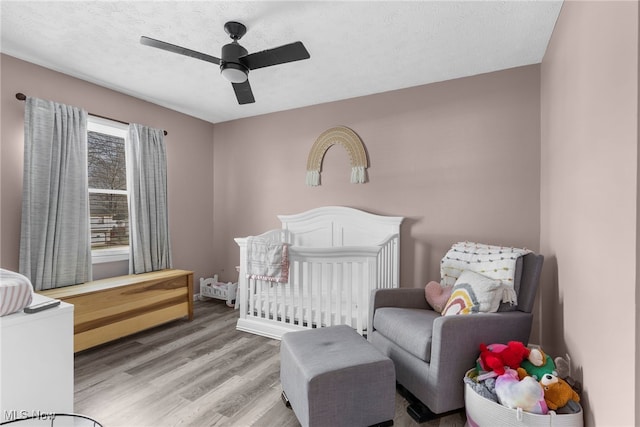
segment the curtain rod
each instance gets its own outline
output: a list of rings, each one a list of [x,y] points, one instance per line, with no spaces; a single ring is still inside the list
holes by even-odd
[[[91,115],[100,118],[117,122],[127,125],[131,124],[130,123],[123,121],[103,116],[91,113],[88,113]],[[26,99],[26,95],[22,93],[16,93],[16,98],[21,101],[25,101]],[[163,130],[164,136],[168,135],[167,131]]]

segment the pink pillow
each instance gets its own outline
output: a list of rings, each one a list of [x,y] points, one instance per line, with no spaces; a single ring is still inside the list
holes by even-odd
[[[452,285],[442,287],[439,282],[431,281],[425,286],[425,297],[430,306],[437,312],[442,312],[445,306],[451,295],[453,287]]]

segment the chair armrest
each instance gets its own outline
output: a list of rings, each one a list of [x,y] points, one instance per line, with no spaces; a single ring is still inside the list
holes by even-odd
[[[430,307],[426,301],[424,288],[389,288],[385,289],[376,289],[371,292],[371,306],[375,308],[386,307],[417,308],[424,309],[430,309]]]
[[[479,343],[487,344],[511,341],[522,341],[526,346],[530,334],[533,315],[529,313],[517,311],[511,312],[489,313],[480,313],[465,315],[442,316],[434,320],[433,333],[434,341],[433,343],[436,347],[441,344],[446,344],[448,358],[448,351],[454,346],[468,347],[472,343],[474,352],[479,352]]]
[[[520,341],[527,346],[531,329],[533,314],[524,312],[514,311],[497,313],[481,313],[466,315],[443,316],[434,320],[433,329],[431,359],[429,375],[434,377],[443,388],[439,393],[460,393],[463,388],[463,379],[466,371],[474,367],[480,352],[479,344],[505,343],[512,341]]]
[[[412,308],[427,309],[432,309],[426,301],[424,288],[386,288],[384,289],[375,289],[371,292],[370,299],[369,309],[368,328],[373,332],[373,319],[376,308],[387,307]]]

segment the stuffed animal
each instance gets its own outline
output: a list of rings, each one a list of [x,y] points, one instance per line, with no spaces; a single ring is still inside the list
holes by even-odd
[[[580,402],[580,397],[573,388],[562,379],[550,374],[545,374],[540,381],[540,384],[544,391],[544,399],[549,409],[556,410],[566,405],[571,400],[576,402]]]
[[[556,376],[560,378],[565,379],[570,376],[571,372],[570,371],[570,366],[569,361],[561,357],[557,357],[553,360],[556,366]]]
[[[497,377],[495,386],[495,390],[499,401],[502,405],[512,409],[520,408],[524,411],[542,415],[547,414],[548,410],[543,389],[539,383],[533,378],[528,376],[521,380],[519,380],[517,371],[507,368],[504,374]]]
[[[582,384],[571,376],[570,362],[566,359],[561,357],[555,357],[554,361],[556,365],[557,377],[562,379],[569,384],[579,395],[582,391]]]
[[[478,362],[478,370],[487,371],[493,371],[497,375],[501,375],[505,373],[505,367],[516,369],[520,366],[521,362],[529,355],[529,349],[520,342],[516,341],[511,341],[506,344],[492,344],[490,345],[480,344],[480,356]]]
[[[557,375],[556,366],[553,359],[549,357],[539,348],[536,348],[531,350],[527,359],[523,360],[518,370],[519,376],[521,379],[525,376],[531,376],[540,381],[545,374]]]
[[[441,286],[439,282],[431,281],[425,286],[425,297],[430,306],[437,312],[441,313],[446,305],[452,293],[453,285],[445,286]]]

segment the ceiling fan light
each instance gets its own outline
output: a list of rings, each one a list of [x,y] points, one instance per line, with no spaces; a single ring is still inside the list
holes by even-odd
[[[222,65],[221,66],[221,73],[223,77],[227,80],[232,83],[242,83],[246,81],[248,77],[247,74],[247,70],[239,64],[231,63],[227,63]]]

